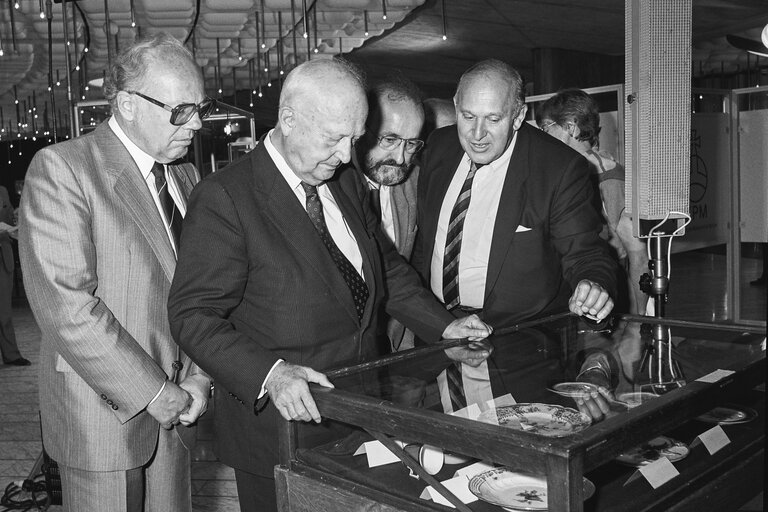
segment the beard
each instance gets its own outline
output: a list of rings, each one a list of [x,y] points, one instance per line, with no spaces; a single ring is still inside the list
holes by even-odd
[[[401,183],[407,178],[414,164],[399,164],[391,159],[381,161],[375,162],[366,159],[366,165],[364,169],[365,174],[373,181],[382,185],[391,186]]]

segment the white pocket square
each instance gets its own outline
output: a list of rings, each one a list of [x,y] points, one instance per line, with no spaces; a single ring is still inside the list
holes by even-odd
[[[523,232],[530,231],[531,229],[531,228],[523,226],[524,225],[518,225],[516,229],[516,232]]]

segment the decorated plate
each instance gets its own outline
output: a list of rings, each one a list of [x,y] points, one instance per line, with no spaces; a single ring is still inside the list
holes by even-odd
[[[619,455],[616,460],[624,464],[637,467],[649,464],[657,460],[662,457],[666,457],[671,462],[675,462],[683,459],[689,454],[689,449],[686,444],[665,436],[659,436]]]
[[[589,395],[593,392],[597,392],[597,386],[593,384],[585,382],[560,382],[562,383],[555,384],[549,389],[554,392],[562,396],[574,398],[584,397]]]
[[[468,486],[471,492],[480,499],[489,503],[500,506],[508,510],[523,510],[527,511],[548,509],[548,492],[546,478],[538,477],[522,473],[516,473],[504,468],[496,468],[476,475],[470,479]],[[595,485],[584,477],[583,484],[584,499],[590,498],[595,490]]]
[[[523,431],[550,437],[560,437],[569,435],[585,429],[591,424],[591,419],[585,414],[573,409],[555,405],[536,403],[521,403],[513,405],[489,409],[480,414],[478,420],[488,423],[496,424]]]
[[[751,421],[757,417],[757,412],[753,409],[746,407],[731,405],[726,406],[719,406],[712,409],[706,413],[696,418],[700,421],[708,423],[723,425],[730,425],[744,423]]]

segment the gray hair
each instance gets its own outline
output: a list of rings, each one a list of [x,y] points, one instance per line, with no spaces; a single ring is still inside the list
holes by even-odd
[[[459,81],[454,99],[458,98],[459,94],[468,81],[479,76],[495,76],[502,79],[507,85],[515,110],[525,104],[525,84],[523,79],[518,71],[508,64],[497,59],[488,59],[478,62],[472,66],[463,73]]]
[[[186,60],[197,67],[192,54],[185,48],[181,42],[169,34],[163,32],[137,40],[121,52],[113,61],[105,78],[103,91],[114,112],[116,108],[116,99],[118,92],[138,89],[143,83],[147,75],[149,64],[157,57],[170,60]]]
[[[365,76],[361,68],[347,60],[339,57],[335,57],[331,59],[317,59],[304,62],[292,70],[286,77],[279,99],[279,109],[289,105],[294,98],[305,90],[306,84],[325,79],[333,75],[340,75],[350,79],[358,84],[364,92],[366,85]]]

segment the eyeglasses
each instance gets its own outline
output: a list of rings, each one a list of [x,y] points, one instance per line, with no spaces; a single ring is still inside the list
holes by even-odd
[[[557,124],[555,121],[552,121],[545,123],[539,128],[546,133],[548,133],[549,129],[553,126]]]
[[[389,151],[398,148],[403,141],[405,144],[405,152],[412,154],[421,150],[424,145],[424,141],[417,139],[406,139],[393,135],[385,135],[387,136],[377,137],[379,148]]]
[[[191,120],[196,112],[201,120],[206,119],[213,111],[217,100],[207,97],[198,105],[191,103],[183,103],[173,107],[166,104],[146,95],[136,91],[124,91],[130,94],[134,94],[170,112],[171,112],[170,123],[175,126],[182,126]]]

